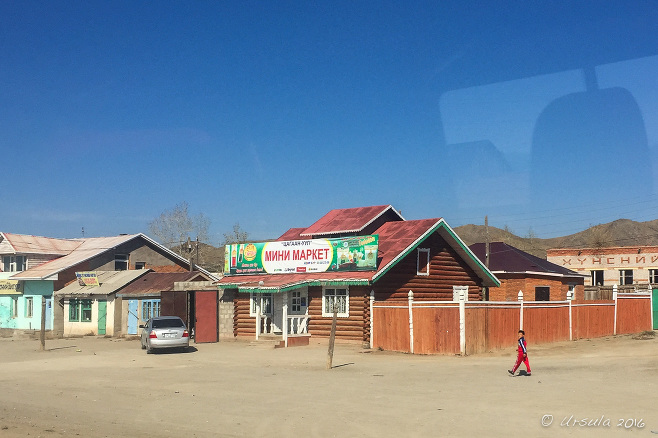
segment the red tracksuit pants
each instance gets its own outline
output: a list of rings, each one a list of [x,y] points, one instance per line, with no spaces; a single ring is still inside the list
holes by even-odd
[[[528,358],[526,353],[526,355],[524,359],[524,354],[522,350],[518,350],[518,356],[515,364],[513,368],[512,367],[512,372],[516,372],[522,362],[524,363],[528,373],[531,373],[531,371]]]

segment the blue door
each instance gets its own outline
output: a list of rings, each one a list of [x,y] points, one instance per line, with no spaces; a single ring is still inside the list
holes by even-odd
[[[137,335],[138,317],[138,300],[128,300],[128,329],[127,334],[132,335]]]
[[[52,324],[52,316],[53,312],[52,303],[52,298],[47,297],[46,300],[46,308],[45,325],[45,329],[47,330],[51,330],[53,329]]]

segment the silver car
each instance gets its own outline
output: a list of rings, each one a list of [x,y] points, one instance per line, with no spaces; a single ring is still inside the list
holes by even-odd
[[[141,347],[150,353],[154,350],[176,348],[186,351],[189,349],[189,333],[184,322],[181,318],[174,316],[162,316],[149,319],[146,324],[138,326],[142,329],[141,338]]]

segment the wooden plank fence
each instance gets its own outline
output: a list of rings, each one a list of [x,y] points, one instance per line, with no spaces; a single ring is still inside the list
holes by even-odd
[[[501,302],[465,301],[463,295],[461,301],[413,301],[413,291],[409,291],[408,302],[375,302],[373,295],[370,300],[371,330],[371,348],[422,354],[473,354],[516,346],[518,328],[523,328],[534,344],[634,333],[652,329],[652,296],[651,292],[621,293],[613,292],[613,300],[567,301],[523,301],[520,293],[520,300],[515,302]]]

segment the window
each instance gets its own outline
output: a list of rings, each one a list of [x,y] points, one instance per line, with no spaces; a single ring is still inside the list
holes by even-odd
[[[116,254],[115,257],[115,270],[117,271],[124,270],[128,270],[128,268],[129,256],[125,254]]]
[[[290,314],[305,314],[307,309],[307,294],[308,296],[307,290],[295,290],[291,292],[291,301]]]
[[[160,300],[142,300],[142,315],[141,320],[146,321],[151,318],[160,316]]]
[[[23,256],[10,256],[3,256],[3,272],[16,272],[25,271],[27,262],[27,257]]]
[[[256,294],[251,293],[250,298],[250,316],[256,316],[256,309],[257,303],[260,307],[261,314],[266,315],[272,315],[272,293]]]
[[[604,282],[603,270],[592,270],[591,273],[591,277],[592,285],[595,286],[601,286],[605,283]]]
[[[33,316],[33,297],[26,297],[25,302],[25,317],[28,318],[32,318]]]
[[[633,284],[633,270],[628,269],[630,270],[620,270],[619,273],[619,284],[622,285],[628,285]]]
[[[576,286],[572,284],[569,284],[568,287],[567,299],[575,300],[575,288]]]
[[[92,301],[87,299],[86,300],[78,299],[70,299],[69,304],[69,322],[90,322],[92,318],[91,312],[92,308]]]
[[[453,301],[459,301],[460,299],[460,294],[463,290],[464,294],[464,300],[468,302],[468,286],[453,286]]]
[[[323,298],[322,317],[333,317],[334,307],[335,305],[337,308],[337,317],[349,317],[349,294],[348,289],[335,289],[331,288],[323,290]]]
[[[649,269],[649,283],[656,284],[654,283],[658,283],[658,269]]]
[[[77,299],[70,299],[69,302],[69,321],[78,321],[80,320],[79,309],[79,303]]]
[[[11,310],[11,318],[17,318],[18,316],[18,298],[16,297],[12,297]]]
[[[417,275],[429,275],[430,267],[430,248],[419,248],[417,251]]]
[[[146,267],[146,262],[135,262],[135,268],[136,270],[145,269]]]
[[[550,301],[550,287],[535,287],[535,301]]]

